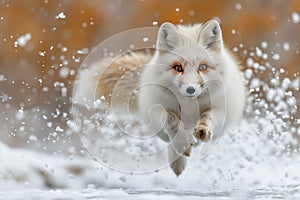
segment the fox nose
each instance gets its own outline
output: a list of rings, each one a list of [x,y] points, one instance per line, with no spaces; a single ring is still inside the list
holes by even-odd
[[[186,90],[187,93],[189,94],[193,94],[195,91],[194,87],[188,87]]]

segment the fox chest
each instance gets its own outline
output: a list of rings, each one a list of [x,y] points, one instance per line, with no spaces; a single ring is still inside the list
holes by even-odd
[[[197,99],[193,100],[189,99],[185,99],[183,100],[182,100],[180,108],[181,108],[181,119],[184,124],[185,128],[190,129],[194,128],[196,125],[198,121],[203,110],[205,109],[203,103],[201,106]]]

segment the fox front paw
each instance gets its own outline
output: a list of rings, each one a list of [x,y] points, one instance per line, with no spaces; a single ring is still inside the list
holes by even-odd
[[[194,133],[196,138],[200,139],[201,141],[206,142],[210,139],[211,135],[211,133],[208,127],[204,125],[198,125],[200,126],[196,127]]]

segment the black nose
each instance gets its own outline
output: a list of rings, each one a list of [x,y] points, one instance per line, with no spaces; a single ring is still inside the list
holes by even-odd
[[[186,90],[187,93],[189,94],[193,94],[195,91],[196,90],[192,87],[188,87]]]

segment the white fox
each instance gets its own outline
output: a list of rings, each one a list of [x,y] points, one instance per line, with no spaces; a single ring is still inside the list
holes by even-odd
[[[155,55],[147,53],[130,53],[116,60],[108,59],[92,67],[90,72],[80,77],[83,84],[79,85],[78,92],[79,96],[84,97],[92,94],[87,94],[88,83],[97,82],[101,66],[109,63],[110,67],[101,77],[96,93],[96,97],[103,95],[113,100],[113,92],[119,95],[115,102],[122,104],[135,89],[140,88],[136,106],[137,112],[153,132],[157,133],[160,138],[170,143],[168,151],[169,162],[175,174],[180,176],[186,165],[186,157],[190,155],[192,146],[201,142],[216,141],[221,134],[242,115],[246,95],[243,76],[237,63],[224,47],[220,25],[216,20],[211,20],[203,24],[196,24],[187,26],[181,25],[176,26],[167,22],[160,27],[157,39]],[[127,72],[133,72],[130,79],[125,79],[115,87],[116,83]]]

